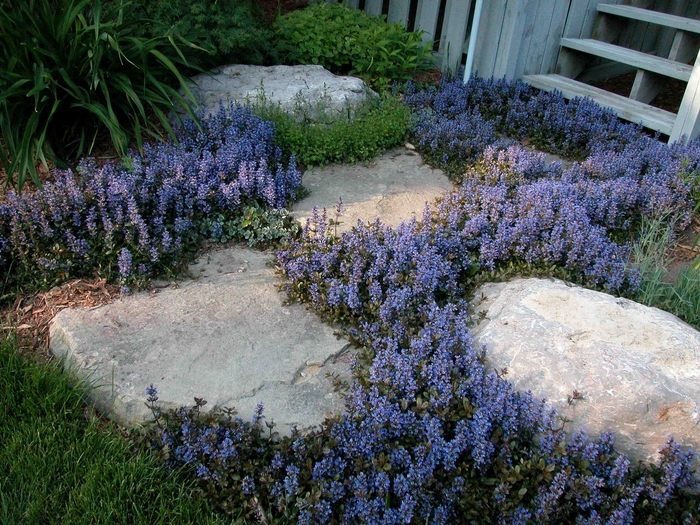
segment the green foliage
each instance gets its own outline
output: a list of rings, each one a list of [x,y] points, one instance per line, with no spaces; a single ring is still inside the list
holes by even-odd
[[[671,260],[668,250],[673,238],[674,223],[665,217],[653,219],[642,218],[639,236],[632,248],[631,260],[633,265],[639,269],[641,277],[640,285],[634,298],[637,302],[669,311],[700,330],[700,259],[696,260],[695,264],[682,269],[674,280],[669,280],[667,267]]]
[[[303,10],[292,12],[279,19],[276,24],[280,55],[285,62],[291,64],[319,64],[336,74],[351,74],[361,76],[372,86],[381,89],[387,88],[393,81],[404,82],[430,69],[434,63],[429,46],[423,43],[421,33],[409,33],[399,24],[386,24],[384,17],[373,17],[359,10],[346,8],[339,4],[320,3]]]
[[[219,213],[202,220],[199,224],[199,234],[203,237],[217,242],[238,241],[244,241],[251,247],[263,247],[278,246],[298,236],[301,231],[301,227],[289,213],[286,209],[275,209],[265,208],[256,202],[254,202],[230,214]]]
[[[240,0],[156,0],[140,2],[147,19],[159,21],[155,25],[151,22],[146,22],[145,31],[149,33],[158,34],[161,23],[187,37],[195,39],[210,52],[211,56],[203,54],[199,57],[207,67],[231,63],[262,64],[272,63],[274,54],[273,31],[264,23],[262,13],[253,1]]]
[[[47,158],[62,166],[91,151],[100,132],[108,132],[112,144],[119,155],[124,155],[132,139],[141,150],[144,135],[161,138],[164,131],[173,134],[166,114],[175,103],[188,108],[187,99],[177,91],[177,86],[184,87],[187,98],[194,100],[179,69],[189,64],[186,56],[195,46],[174,34],[165,32],[148,38],[140,36],[140,22],[133,14],[133,6],[127,0],[116,0],[104,3],[100,0],[27,0],[20,2],[4,2],[0,15],[0,163],[7,173],[7,183],[20,189],[29,175],[38,185],[36,166],[39,160],[46,165]]]
[[[45,524],[127,524],[142,523],[165,524],[215,524],[232,522],[209,509],[206,501],[198,497],[192,483],[185,481],[181,473],[168,470],[147,450],[137,449],[120,435],[118,429],[103,422],[85,409],[85,387],[76,385],[56,364],[44,365],[33,363],[19,355],[14,339],[2,337],[0,341],[0,467],[0,523]]]
[[[253,109],[264,118],[274,122],[279,146],[289,154],[294,154],[298,163],[305,165],[325,165],[331,163],[352,163],[368,160],[390,148],[402,144],[405,140],[410,123],[410,109],[397,98],[388,95],[370,99],[358,109],[354,118],[321,117],[321,123],[314,123],[306,119],[297,118],[306,111],[302,106],[295,115],[290,115],[273,106],[259,106]]]

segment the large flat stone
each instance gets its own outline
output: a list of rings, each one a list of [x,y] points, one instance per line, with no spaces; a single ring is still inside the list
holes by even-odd
[[[508,368],[507,378],[520,390],[530,390],[538,397],[545,397],[569,421],[568,430],[584,427],[593,437],[606,430],[614,431],[618,448],[636,459],[652,460],[669,435],[696,450],[700,449],[700,332],[669,313],[620,298],[553,280],[522,279],[504,283],[486,284],[477,290],[474,302],[476,311],[485,312],[486,317],[472,331],[476,344],[485,344],[488,366],[497,369]]]
[[[421,219],[425,205],[455,188],[443,172],[424,164],[419,154],[406,148],[397,148],[384,153],[368,163],[353,165],[332,165],[309,169],[303,174],[302,183],[312,194],[294,204],[291,211],[302,222],[311,215],[312,207],[326,208],[330,218],[334,218],[333,211],[341,197],[345,210],[340,219],[339,232],[348,230],[357,224],[358,219],[366,223],[380,217],[385,225],[396,226],[402,221],[414,218]]]
[[[78,372],[97,382],[98,386],[91,394],[96,407],[122,425],[131,427],[149,420],[151,416],[145,405],[145,388],[152,383],[159,389],[161,407],[170,408],[192,405],[196,396],[208,400],[207,408],[217,405],[236,408],[243,419],[250,418],[258,402],[264,403],[268,420],[275,420],[279,433],[288,434],[294,425],[301,429],[320,424],[330,412],[343,411],[342,395],[336,392],[326,372],[334,372],[349,378],[349,366],[346,342],[335,337],[331,328],[319,322],[314,314],[299,305],[283,306],[284,295],[276,290],[278,282],[273,270],[266,265],[271,256],[257,251],[242,249],[224,249],[205,255],[191,269],[198,279],[185,281],[155,293],[138,293],[93,310],[67,309],[57,315],[51,327],[51,348],[55,355],[68,358]]]
[[[313,121],[318,121],[328,117],[346,117],[355,113],[356,108],[371,96],[376,96],[360,78],[334,75],[319,65],[275,66],[235,65],[223,66],[218,70],[192,77],[193,84],[189,87],[205,115],[217,114],[221,100],[226,107],[231,102],[243,105],[270,105],[278,107],[289,114]]]

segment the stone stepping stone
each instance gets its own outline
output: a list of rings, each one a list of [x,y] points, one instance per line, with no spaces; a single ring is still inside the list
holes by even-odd
[[[236,408],[243,420],[250,419],[258,403],[264,403],[267,421],[274,420],[278,432],[285,436],[296,425],[300,430],[321,424],[326,416],[343,410],[342,394],[336,391],[328,372],[349,380],[350,353],[347,341],[336,338],[332,328],[320,322],[314,314],[298,304],[283,306],[284,294],[276,290],[280,280],[267,265],[272,255],[247,249],[231,248],[207,253],[190,269],[199,279],[185,281],[155,293],[141,292],[95,309],[65,309],[57,315],[50,329],[50,346],[55,356],[67,358],[67,365],[98,386],[90,392],[96,408],[123,426],[134,427],[151,420],[151,414],[145,405],[145,389],[152,383],[158,388],[161,406],[166,409],[193,405],[195,396],[207,399],[206,409],[216,405]]]
[[[347,341],[335,338],[333,330],[300,305],[283,306],[284,294],[277,291],[279,279],[267,264],[274,255],[241,248],[230,248],[210,252],[189,270],[198,277],[155,292],[142,292],[92,310],[65,309],[56,316],[50,330],[50,349],[83,376],[97,385],[90,394],[97,409],[125,427],[139,426],[152,418],[145,404],[145,389],[152,383],[158,388],[161,408],[192,406],[195,397],[207,399],[206,409],[216,405],[235,408],[244,419],[249,419],[260,401],[265,405],[267,421],[273,420],[279,433],[288,435],[293,427],[305,429],[321,424],[328,415],[343,411],[343,395],[335,390],[333,376],[349,382],[352,354]],[[347,208],[340,229],[349,229],[357,220],[372,221],[379,215],[385,224],[393,225],[412,217],[421,217],[424,206],[453,187],[444,174],[425,165],[418,154],[404,147],[383,154],[367,165],[347,166],[337,165],[306,171],[303,181],[313,193],[294,207],[295,217],[309,216],[312,206],[334,208],[341,196]]]
[[[220,102],[226,107],[232,102],[241,105],[268,105],[279,108],[300,120],[322,121],[329,117],[346,117],[355,113],[356,108],[364,103],[368,98],[377,96],[360,78],[335,75],[319,65],[295,65],[260,66],[235,64],[226,66],[193,77],[189,87],[203,114],[212,116],[219,112]]]
[[[303,185],[312,192],[309,196],[295,203],[291,210],[296,218],[303,224],[310,215],[313,207],[326,208],[329,218],[335,219],[334,209],[341,197],[345,211],[341,217],[338,232],[347,231],[357,224],[358,219],[366,223],[380,217],[385,225],[396,226],[402,221],[415,217],[420,221],[425,205],[455,188],[444,173],[425,164],[418,153],[405,147],[389,150],[366,164],[348,165],[333,165],[311,168],[304,173],[302,179]]]
[[[570,432],[584,427],[592,437],[608,430],[615,434],[616,448],[634,459],[654,460],[669,435],[685,445],[700,451],[700,332],[670,313],[625,299],[558,281],[532,278],[483,285],[475,292],[474,309],[486,316],[471,330],[475,343],[486,347],[488,369],[507,369],[507,377],[519,391],[530,390],[538,398],[546,398],[569,422],[565,428]]]

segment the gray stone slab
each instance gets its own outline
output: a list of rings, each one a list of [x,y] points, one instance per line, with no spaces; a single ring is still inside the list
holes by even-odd
[[[228,248],[205,255],[191,269],[199,278],[162,289],[157,293],[142,292],[96,309],[66,309],[57,315],[50,329],[51,348],[55,355],[68,358],[77,372],[95,381],[98,386],[91,394],[96,407],[122,425],[131,427],[149,420],[151,416],[145,405],[145,388],[152,383],[158,388],[161,404],[165,408],[192,406],[195,396],[208,400],[207,408],[217,405],[236,408],[244,419],[250,418],[258,402],[264,403],[268,420],[275,420],[280,434],[288,434],[294,425],[302,429],[320,424],[329,413],[343,411],[342,394],[336,393],[326,371],[349,378],[349,361],[347,341],[336,339],[331,328],[319,322],[316,316],[300,305],[283,306],[284,295],[277,291],[278,279],[267,265],[270,255],[248,249]]]
[[[303,174],[302,183],[312,194],[294,204],[291,212],[303,223],[311,214],[312,207],[327,208],[330,219],[334,217],[333,210],[341,197],[345,208],[338,231],[346,231],[356,225],[358,220],[369,222],[380,216],[384,224],[394,226],[413,217],[421,219],[425,205],[455,188],[444,173],[425,164],[418,153],[403,146],[386,152],[368,163],[353,165],[333,165],[309,169]]]
[[[507,378],[520,390],[530,390],[538,398],[545,397],[568,421],[567,430],[584,427],[593,437],[607,430],[614,431],[618,448],[636,459],[652,460],[669,435],[688,446],[700,451],[700,332],[668,312],[555,280],[520,279],[505,283],[489,283],[477,289],[474,301],[476,311],[485,313],[485,318],[472,331],[476,344],[485,344],[488,367],[508,370]]]
[[[205,115],[217,114],[221,100],[226,107],[231,102],[243,105],[258,105],[262,104],[275,106],[290,114],[312,121],[318,121],[327,118],[353,116],[357,107],[370,97],[376,95],[360,78],[334,75],[320,65],[274,66],[260,66],[236,64],[224,66],[215,71],[193,77],[190,88],[201,109]]]

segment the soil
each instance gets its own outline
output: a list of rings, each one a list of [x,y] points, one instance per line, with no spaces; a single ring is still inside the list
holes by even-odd
[[[697,215],[687,228],[678,234],[678,238],[676,243],[671,252],[671,260],[668,264],[666,269],[668,273],[665,277],[665,281],[670,282],[674,282],[678,277],[682,270],[700,263],[700,223],[700,215]]]

